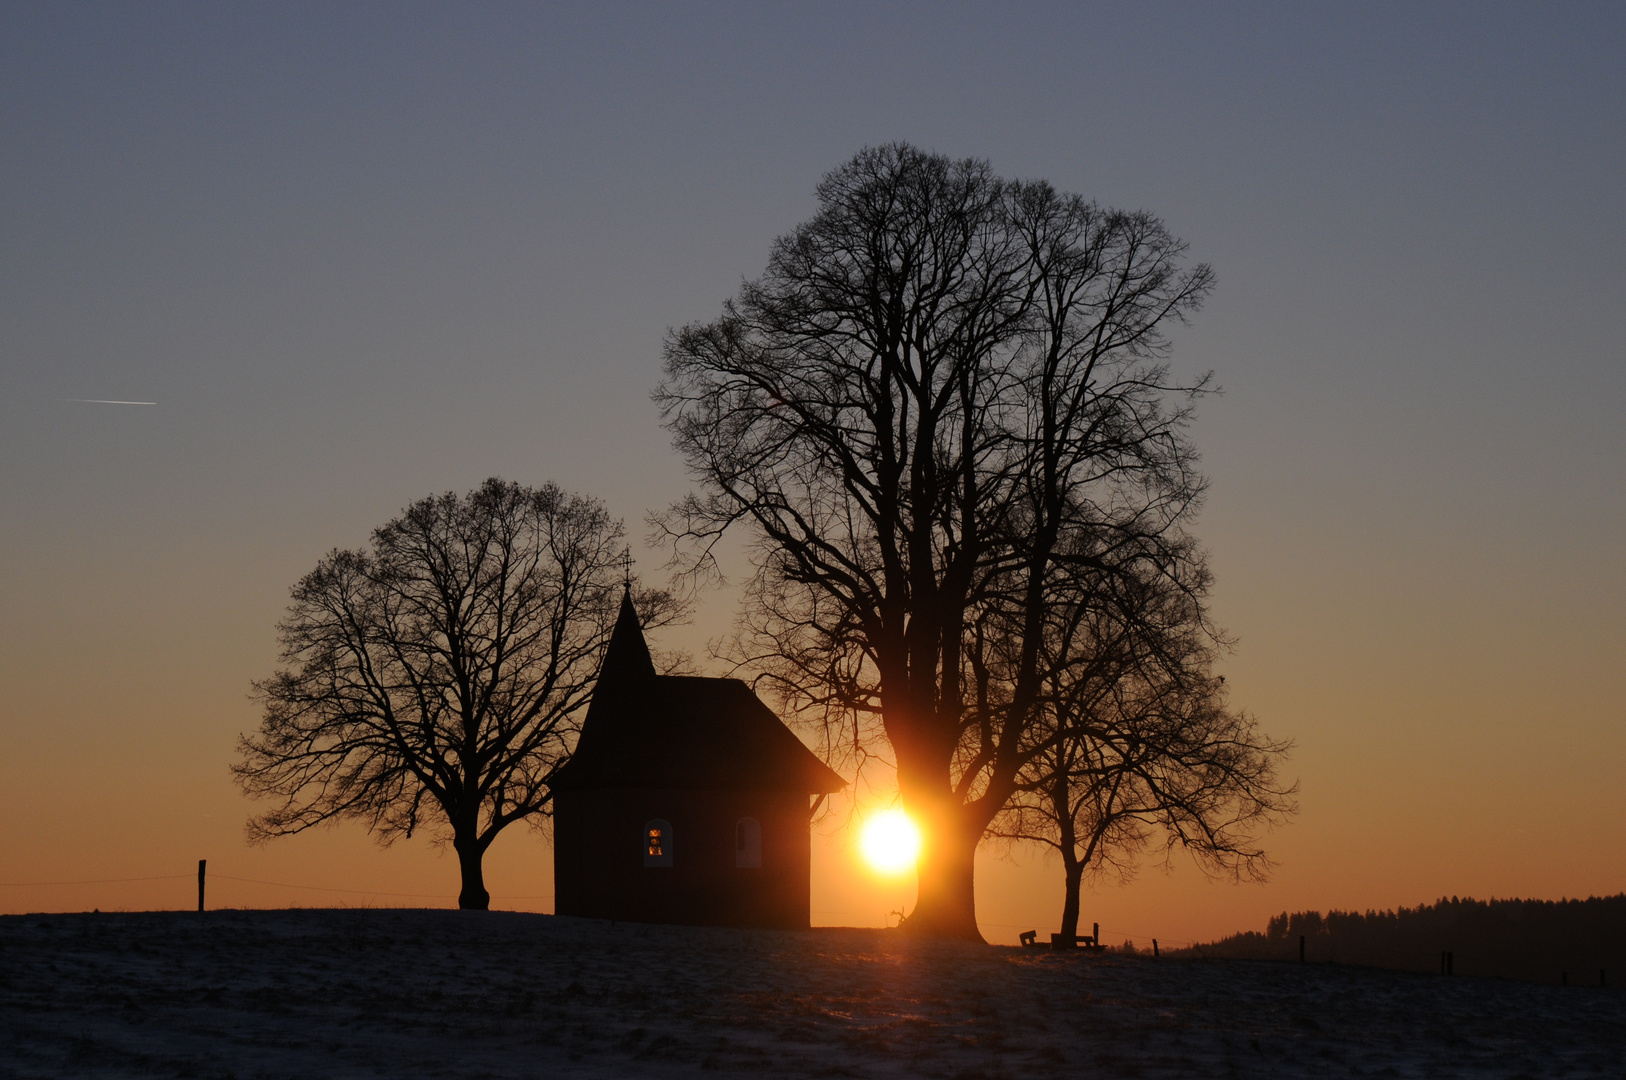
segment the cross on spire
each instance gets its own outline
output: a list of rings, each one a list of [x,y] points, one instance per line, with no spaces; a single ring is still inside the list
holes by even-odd
[[[624,584],[625,589],[630,593],[631,577],[631,568],[633,561],[630,552],[630,545],[624,548],[621,558],[623,568]]]

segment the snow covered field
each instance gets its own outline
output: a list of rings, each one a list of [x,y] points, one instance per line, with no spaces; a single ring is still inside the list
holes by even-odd
[[[1162,960],[925,943],[880,930],[746,931],[620,925],[526,914],[409,910],[309,910],[13,916],[0,918],[0,1077],[664,1077],[712,1070],[779,1077],[1025,1077],[1626,1076],[1626,995],[1619,991],[1439,977],[1322,965]]]

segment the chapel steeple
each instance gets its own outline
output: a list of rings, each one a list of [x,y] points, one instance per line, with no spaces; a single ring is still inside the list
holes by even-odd
[[[608,644],[598,682],[600,688],[651,680],[657,675],[628,587],[624,591],[617,619]]]

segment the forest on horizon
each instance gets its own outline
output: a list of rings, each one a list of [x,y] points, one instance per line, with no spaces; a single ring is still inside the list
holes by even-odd
[[[1564,900],[1442,898],[1434,904],[1393,910],[1284,912],[1270,919],[1265,932],[1245,932],[1183,951],[1183,955],[1233,959],[1298,961],[1302,936],[1305,962],[1350,964],[1443,974],[1447,952],[1453,974],[1597,987],[1626,976],[1626,898],[1625,894]]]

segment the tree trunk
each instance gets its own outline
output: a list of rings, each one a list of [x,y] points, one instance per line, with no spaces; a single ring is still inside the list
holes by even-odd
[[[490,896],[483,883],[483,871],[482,864],[485,847],[477,838],[454,838],[453,845],[458,854],[461,873],[461,888],[458,906],[462,909],[489,910]]]
[[[1063,849],[1065,890],[1060,932],[1065,938],[1077,936],[1080,910],[1080,895],[1083,863]]]
[[[1071,809],[1069,781],[1065,770],[1057,767],[1055,782],[1050,794],[1052,814],[1058,827],[1058,839],[1064,867],[1064,903],[1059,933],[1065,936],[1076,936],[1078,927],[1081,879],[1085,861],[1078,857],[1075,821]]]
[[[985,829],[972,807],[957,805],[944,798],[911,797],[906,789],[903,801],[923,833],[921,853],[917,865],[918,892],[916,905],[903,924],[904,929],[926,936],[984,942],[975,918],[974,857]]]

